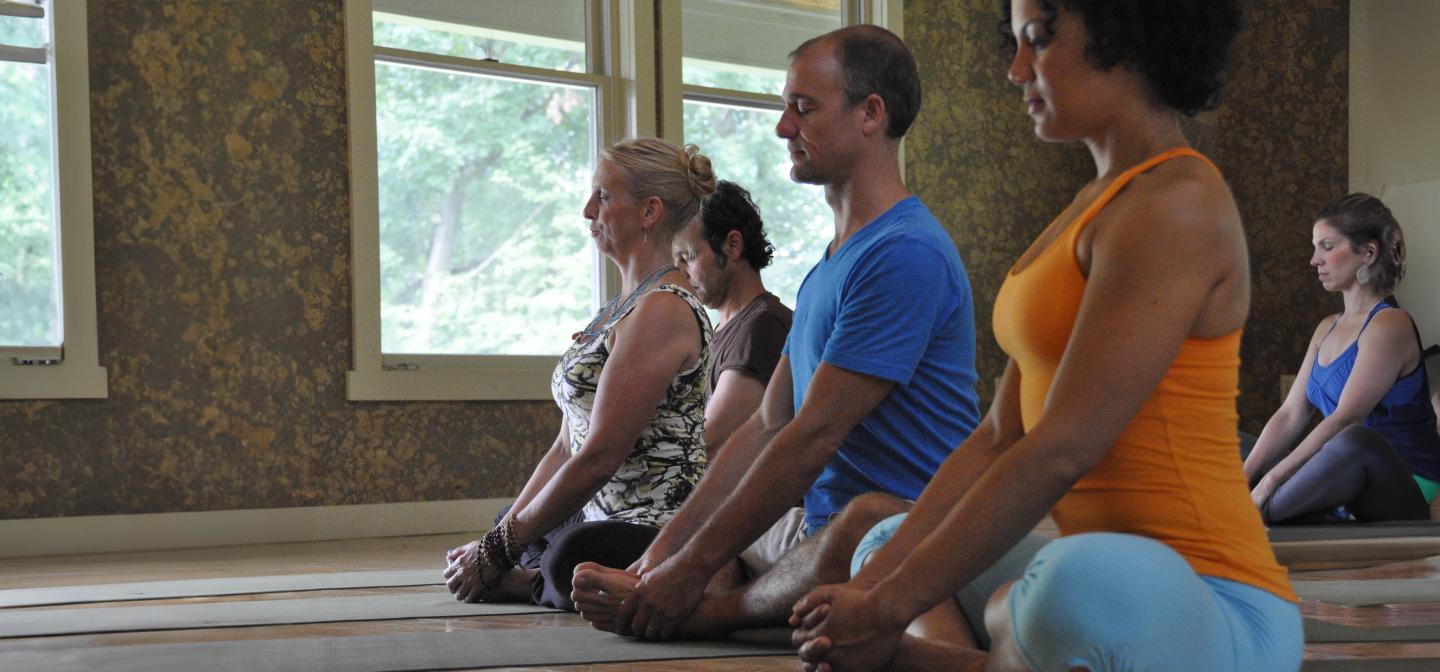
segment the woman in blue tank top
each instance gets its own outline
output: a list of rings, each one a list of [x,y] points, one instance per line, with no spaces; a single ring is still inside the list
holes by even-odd
[[[1419,334],[1411,318],[1390,295],[1404,271],[1403,231],[1387,207],[1376,197],[1358,193],[1343,197],[1320,212],[1313,227],[1314,252],[1310,260],[1325,290],[1342,294],[1345,310],[1322,321],[1315,330],[1300,372],[1280,409],[1270,418],[1244,465],[1254,500],[1267,523],[1311,522],[1341,508],[1356,520],[1425,519],[1440,487],[1440,440],[1435,412],[1430,402]],[[1307,435],[1301,436],[1316,408],[1325,416]]]

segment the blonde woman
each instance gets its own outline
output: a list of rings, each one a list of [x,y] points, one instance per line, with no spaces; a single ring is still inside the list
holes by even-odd
[[[522,601],[570,609],[571,571],[579,561],[594,561],[625,566],[634,561],[690,494],[707,466],[703,437],[704,407],[713,332],[707,314],[681,273],[670,263],[672,238],[698,211],[701,201],[716,189],[710,161],[691,145],[683,149],[657,139],[624,141],[602,152],[584,214],[597,249],[620,269],[622,284],[618,296],[599,311],[562,356],[551,378],[551,392],[564,417],[558,435],[511,507],[501,513],[494,528],[478,540],[449,551],[444,579],[457,600]]]

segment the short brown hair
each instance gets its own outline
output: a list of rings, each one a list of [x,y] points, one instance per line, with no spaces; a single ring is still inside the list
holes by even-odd
[[[920,77],[914,56],[901,38],[885,28],[866,24],[842,28],[806,41],[789,54],[791,59],[821,42],[833,42],[833,54],[840,66],[844,91],[849,106],[853,107],[873,93],[883,99],[888,120],[886,136],[893,139],[902,138],[913,123],[920,109],[922,93]]]
[[[1404,275],[1405,252],[1403,231],[1389,208],[1379,199],[1368,194],[1356,192],[1342,197],[1321,209],[1314,219],[1324,221],[1347,238],[1352,248],[1358,252],[1361,246],[1372,241],[1376,243],[1377,254],[1369,269],[1370,281],[1384,296],[1390,294]]]

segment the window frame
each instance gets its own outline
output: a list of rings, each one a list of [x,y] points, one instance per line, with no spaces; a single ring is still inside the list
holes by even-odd
[[[548,380],[559,356],[492,355],[385,354],[381,348],[378,171],[374,67],[377,57],[388,62],[440,64],[454,70],[594,87],[596,93],[597,151],[623,138],[654,134],[654,118],[638,112],[654,108],[653,51],[634,48],[638,44],[653,44],[654,0],[609,0],[587,3],[587,73],[567,73],[518,65],[471,60],[374,46],[371,0],[345,0],[351,161],[354,363],[347,377],[347,396],[351,401],[424,400],[533,400],[550,398]],[[594,309],[619,287],[619,275],[594,252],[591,299]]]
[[[665,97],[661,102],[661,137],[677,144],[684,141],[684,102],[688,100],[766,111],[783,111],[786,104],[777,96],[746,91],[683,84],[683,34],[682,11],[668,11],[661,14],[660,33],[668,37],[660,43],[660,81],[663,91],[679,91],[682,95]],[[842,26],[870,23],[884,27],[903,38],[903,0],[841,0]],[[903,169],[903,144],[902,140],[901,164]]]
[[[683,141],[683,105],[686,98],[773,111],[784,109],[778,96],[682,85],[680,5],[659,0],[593,0],[587,22],[589,73],[563,73],[522,66],[474,61],[373,46],[372,0],[345,0],[352,220],[353,364],[347,375],[347,398],[352,401],[549,400],[549,379],[558,356],[490,355],[382,354],[381,346],[378,175],[374,65],[377,54],[386,60],[419,58],[428,64],[449,62],[468,71],[595,86],[597,93],[598,150],[626,137],[661,137],[677,144]],[[842,24],[876,23],[901,35],[904,0],[841,0]],[[591,309],[596,309],[621,286],[618,270],[593,251]]]
[[[52,0],[44,5],[49,39],[47,47],[51,86],[54,210],[58,253],[62,332],[61,347],[24,347],[0,346],[0,399],[15,400],[108,398],[107,372],[99,363],[95,272],[88,59],[87,2]]]

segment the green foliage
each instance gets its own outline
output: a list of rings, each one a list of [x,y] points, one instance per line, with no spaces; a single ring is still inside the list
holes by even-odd
[[[0,61],[0,159],[0,345],[59,345],[61,340],[57,285],[56,233],[53,220],[52,154],[50,124],[50,91],[48,66]]]
[[[591,120],[595,102],[591,90],[379,63],[376,67],[382,278],[382,343],[386,353],[543,354],[560,352],[588,318],[592,266],[588,228],[581,215],[590,180]],[[545,48],[511,44],[501,45],[452,33],[429,33],[427,43],[410,33],[406,47],[440,53],[506,53],[533,61]],[[571,65],[579,65],[582,54],[570,52]]]
[[[683,62],[683,79],[685,84],[766,94],[780,95],[785,81],[785,73],[782,69],[763,73],[743,74],[717,67],[711,62],[698,59],[685,58]]]
[[[784,141],[776,137],[774,130],[780,116],[777,112],[686,101],[684,108],[685,142],[697,144],[710,158],[719,177],[734,181],[748,189],[760,210],[768,237],[776,248],[772,265],[761,273],[768,289],[788,305],[794,307],[796,294],[806,274],[818,261],[833,235],[833,215],[825,203],[822,188],[794,183],[789,177],[790,163]]]
[[[594,256],[582,212],[590,181],[594,93],[590,90],[377,62],[376,71],[381,237],[382,349],[390,353],[494,354],[556,354],[589,319]],[[775,264],[764,273],[768,287],[792,306],[798,286],[832,234],[830,215],[819,189],[791,183],[785,144],[773,134],[779,113],[696,103],[685,103],[686,138],[710,156],[720,177],[741,183],[752,191],[776,248]],[[503,61],[570,70],[583,69],[583,53],[377,23],[376,44],[465,57],[495,56]],[[746,90],[773,85],[776,76],[724,74],[713,84]]]

